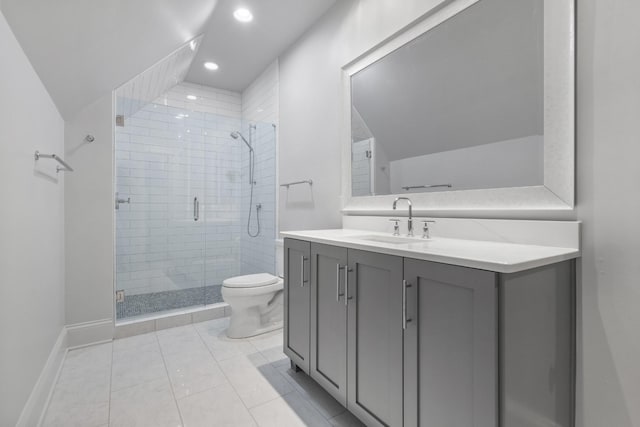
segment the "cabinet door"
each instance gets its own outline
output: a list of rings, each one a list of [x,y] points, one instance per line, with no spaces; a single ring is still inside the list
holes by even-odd
[[[424,261],[405,259],[404,270],[406,285],[407,316],[409,320],[406,325],[404,346],[405,368],[405,426],[438,427],[497,427],[497,274],[491,272]]]
[[[314,243],[311,248],[311,336],[310,375],[342,404],[346,406],[347,366],[347,324],[346,317],[347,309],[344,296],[344,288],[347,265],[347,249]]]
[[[284,327],[284,352],[299,368],[309,373],[309,355],[310,297],[309,274],[310,243],[287,238],[284,243]]]
[[[355,250],[348,250],[349,278],[346,288],[346,293],[349,299],[347,313],[348,321],[348,409],[357,416],[368,426],[401,426],[403,422],[402,396],[403,392],[403,366],[402,299],[403,259],[399,257]]]

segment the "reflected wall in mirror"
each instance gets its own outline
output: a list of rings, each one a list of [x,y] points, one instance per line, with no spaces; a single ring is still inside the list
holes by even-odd
[[[351,75],[351,195],[358,196],[540,186],[545,185],[545,114],[545,45],[544,0],[480,0],[383,57]]]

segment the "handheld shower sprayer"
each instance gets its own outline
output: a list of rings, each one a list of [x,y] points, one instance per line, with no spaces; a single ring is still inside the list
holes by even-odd
[[[259,212],[261,208],[261,204],[256,205],[257,231],[255,234],[251,233],[250,225],[253,208],[253,197],[254,187],[256,183],[254,179],[255,153],[251,144],[238,130],[230,133],[231,137],[236,140],[241,139],[246,145],[250,151],[249,164],[250,197],[249,208],[249,213],[247,223],[247,232],[250,237],[257,237],[260,233],[260,223]],[[249,131],[249,138],[251,141],[251,129],[255,129],[255,125],[251,125]]]
[[[232,138],[237,140],[239,137],[245,143],[251,152],[253,152],[253,149],[251,145],[240,132],[236,131],[232,132],[231,131],[230,135]]]

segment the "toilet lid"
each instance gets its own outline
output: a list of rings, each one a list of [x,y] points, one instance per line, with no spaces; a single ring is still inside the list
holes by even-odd
[[[223,286],[231,288],[239,288],[258,287],[270,285],[275,283],[279,280],[277,277],[267,273],[258,273],[260,274],[255,274],[232,277],[223,281]]]

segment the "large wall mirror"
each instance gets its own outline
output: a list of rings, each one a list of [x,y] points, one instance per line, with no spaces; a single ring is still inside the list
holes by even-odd
[[[387,209],[390,197],[409,194],[426,209],[571,209],[574,204],[574,37],[573,3],[569,0],[448,0],[416,24],[344,67],[348,135],[344,141],[346,211]]]

